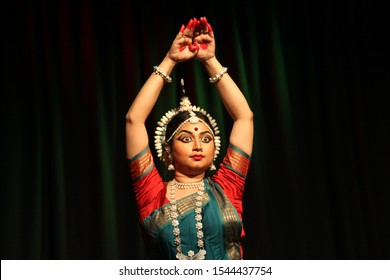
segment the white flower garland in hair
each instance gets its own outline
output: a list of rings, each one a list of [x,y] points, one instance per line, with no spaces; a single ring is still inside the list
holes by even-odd
[[[214,138],[215,146],[214,161],[220,153],[221,141],[220,136],[217,136],[220,132],[216,122],[204,109],[192,105],[188,97],[184,95],[185,93],[184,86],[184,82],[182,78],[181,82],[183,89],[183,95],[181,98],[180,107],[172,109],[166,112],[157,123],[157,125],[154,138],[155,148],[157,152],[157,156],[162,160],[164,159],[163,149],[165,144],[171,140],[172,138],[183,125],[188,122],[194,123],[198,123],[200,121],[206,125],[213,134]],[[166,131],[168,123],[180,112],[185,112],[183,111],[187,111],[190,113],[190,117],[181,123],[175,131],[167,138]],[[194,112],[199,112],[207,117],[212,127],[211,127],[201,119],[197,117]]]

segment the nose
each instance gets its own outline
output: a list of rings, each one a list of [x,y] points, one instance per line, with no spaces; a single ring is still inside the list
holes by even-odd
[[[202,144],[200,140],[196,140],[194,141],[194,145],[193,149],[196,151],[203,151]]]

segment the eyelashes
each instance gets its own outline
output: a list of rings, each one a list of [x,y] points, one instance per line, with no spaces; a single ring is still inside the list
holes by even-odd
[[[189,143],[194,141],[193,137],[191,136],[181,136],[176,139],[184,143]],[[200,139],[200,141],[203,143],[208,143],[212,141],[214,139],[210,136],[205,136]]]

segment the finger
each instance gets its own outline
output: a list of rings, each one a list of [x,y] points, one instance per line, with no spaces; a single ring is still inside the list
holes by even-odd
[[[191,29],[191,28],[193,24],[193,19],[190,19],[185,29]]]
[[[210,24],[209,23],[207,24],[208,34],[207,35],[211,37],[213,39],[214,39],[214,35],[213,30]]]
[[[201,17],[198,22],[197,31],[196,29],[195,35],[198,36],[203,34],[204,19],[205,18]]]
[[[199,20],[198,29],[197,27],[198,35],[207,34],[207,28],[206,23],[207,25],[207,19],[206,21],[205,17],[201,17]]]
[[[200,48],[199,47],[198,45],[190,44],[189,46],[189,50],[192,52],[196,51]]]
[[[183,36],[184,31],[185,27],[183,24],[180,29],[180,30],[176,36],[176,38],[174,39],[178,40],[182,38]]]
[[[208,33],[207,24],[207,19],[206,21],[205,17],[202,17],[200,21],[201,22],[200,25],[201,25],[200,29],[202,34],[206,34]]]
[[[197,41],[194,41],[193,45],[195,46],[198,51],[199,49],[199,45]]]
[[[195,17],[193,20],[193,23],[191,27],[191,32],[192,36],[197,36],[198,34],[199,22]]]
[[[209,33],[213,33],[213,30],[210,24],[208,22],[207,24],[207,28]]]
[[[196,26],[196,22],[197,22],[196,18],[191,18],[193,19],[190,19],[183,32],[184,36],[192,39],[194,30]]]
[[[199,25],[199,19],[198,21],[195,17],[193,20],[193,24],[192,28],[195,30]]]

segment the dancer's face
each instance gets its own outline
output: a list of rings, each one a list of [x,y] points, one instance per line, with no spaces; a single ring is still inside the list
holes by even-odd
[[[184,174],[192,175],[196,175],[204,172],[212,165],[214,157],[215,146],[213,134],[205,124],[200,121],[194,124],[189,122],[183,125],[178,132],[174,135],[173,140],[172,153],[175,170]]]

